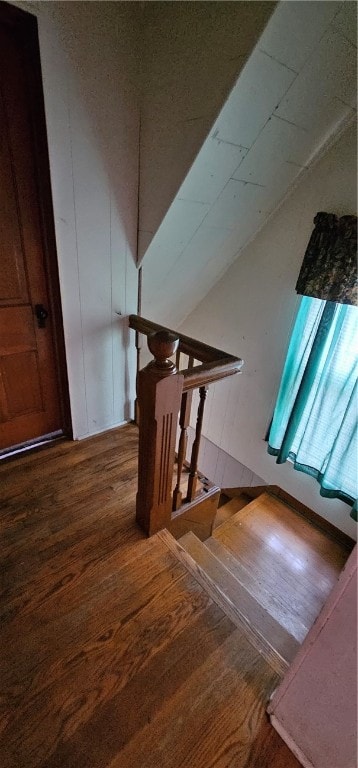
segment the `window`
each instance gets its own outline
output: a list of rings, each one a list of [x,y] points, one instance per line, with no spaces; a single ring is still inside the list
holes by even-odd
[[[354,306],[303,296],[291,337],[269,436],[269,452],[277,457],[277,464],[291,459],[295,468],[315,477],[321,485],[320,492],[322,496],[338,498],[353,505],[352,516],[357,519],[357,354],[358,309]]]

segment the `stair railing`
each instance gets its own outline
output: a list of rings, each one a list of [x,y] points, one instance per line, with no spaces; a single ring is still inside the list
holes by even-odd
[[[137,403],[136,412],[139,416],[138,490],[136,502],[136,520],[149,536],[164,528],[169,528],[173,519],[200,500],[198,496],[198,461],[206,395],[209,384],[240,372],[243,363],[241,359],[136,315],[129,315],[129,326],[136,331],[137,355],[140,348],[140,334],[147,336],[148,347],[154,359],[137,373]],[[199,402],[195,434],[191,455],[187,491],[183,496],[181,479],[185,462],[193,392],[199,388]],[[176,483],[173,491],[173,480],[178,419],[180,432],[178,448]],[[189,357],[186,369],[180,369],[181,354]]]

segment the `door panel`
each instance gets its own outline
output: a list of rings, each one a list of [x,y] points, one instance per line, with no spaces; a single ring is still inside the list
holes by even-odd
[[[50,313],[44,327],[40,327],[35,314],[35,305],[41,304],[48,310],[50,303],[44,255],[44,247],[36,164],[35,141],[23,45],[12,27],[0,24],[0,414],[0,449],[7,448],[63,428],[59,384],[55,352],[53,318]]]
[[[28,299],[20,229],[15,186],[11,163],[11,156],[2,89],[0,95],[0,209],[1,213],[0,224],[0,248],[1,258],[0,281],[0,305],[9,301],[20,302]],[[12,234],[9,239],[9,230]]]
[[[5,307],[0,308],[0,316],[1,320],[0,329],[0,357],[11,354],[19,354],[26,352],[30,349],[36,349],[36,339],[32,307],[28,305],[27,306]]]
[[[13,418],[43,410],[43,404],[40,381],[40,374],[37,354],[35,350],[26,352],[19,355],[10,355],[1,359],[1,373],[3,380],[6,400],[7,414],[8,418]]]

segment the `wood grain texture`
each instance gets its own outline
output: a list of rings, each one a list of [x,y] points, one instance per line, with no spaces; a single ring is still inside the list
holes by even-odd
[[[173,553],[211,597],[214,602],[223,610],[235,625],[242,630],[252,646],[256,648],[257,650],[277,673],[281,678],[287,670],[288,665],[286,660],[278,653],[273,648],[263,635],[250,621],[238,607],[235,600],[231,599],[230,595],[226,594],[221,585],[214,580],[208,572],[185,548],[180,542],[176,541],[165,530],[158,533],[158,537],[162,539]],[[186,534],[181,538],[185,541],[186,536],[191,536],[191,534]]]
[[[181,538],[180,543],[211,580],[238,613],[243,623],[248,625],[251,632],[255,632],[257,638],[261,640],[264,654],[268,645],[278,656],[280,662],[286,662],[287,666],[292,662],[299,648],[299,644],[239,582],[221,560],[203,543],[191,532]]]
[[[247,498],[247,503],[264,493],[268,493],[284,502],[296,512],[305,518],[317,528],[323,531],[328,537],[341,544],[350,553],[357,542],[326,519],[321,516],[277,485],[267,485],[265,486],[257,486],[230,488],[226,488],[222,490],[222,500],[227,499],[238,500]]]
[[[178,373],[174,364],[170,359],[178,347],[178,340],[174,335],[163,331],[150,335],[148,345],[154,358],[146,367],[137,373],[137,398],[139,413],[138,489],[136,507],[136,520],[146,534],[151,535],[170,524],[173,502],[172,493],[177,422],[181,404],[183,378]]]
[[[246,506],[251,501],[250,497],[245,494],[241,494],[241,495],[232,499],[226,501],[226,503],[220,505],[215,518],[214,523],[214,528],[219,526],[228,520],[238,511]],[[220,501],[224,496],[222,493],[220,499]]]
[[[184,502],[180,510],[172,514],[171,520],[167,527],[174,537],[178,539],[189,531],[194,531],[200,540],[205,541],[211,534],[214,520],[216,513],[220,491],[217,487],[210,484],[205,486],[203,491],[199,478],[199,487],[193,502]]]
[[[240,372],[243,365],[242,360],[221,350],[212,347],[195,339],[191,338],[139,316],[135,315],[129,315],[129,327],[146,335],[159,331],[166,331],[179,337],[179,349],[183,354],[203,362],[200,366],[190,366],[186,369],[179,372],[184,376],[183,388],[184,392],[209,384],[211,382],[217,381]]]
[[[337,580],[348,555],[346,548],[331,539],[278,499],[264,493],[214,530],[213,538],[219,541],[232,556],[225,564],[242,584],[294,638],[302,642]]]
[[[1,217],[0,340],[0,446],[2,450],[49,433],[68,428],[68,403],[57,265],[46,140],[46,133],[36,21],[32,15],[9,10],[4,2],[0,7],[0,157]],[[45,306],[48,316],[46,324],[40,326],[35,319],[36,304]]]
[[[181,488],[182,476],[186,454],[188,438],[187,431],[190,421],[190,417],[192,401],[192,392],[182,393],[179,422],[180,433],[178,447],[178,452],[176,465],[176,482],[173,494],[173,510],[179,509],[181,505],[183,497],[183,493]],[[178,346],[176,366],[179,371],[180,351]],[[184,497],[187,495],[185,492]]]
[[[134,524],[138,436],[137,428],[131,425],[79,443],[64,442],[28,456],[0,464],[0,495],[2,532],[0,662],[0,751],[2,768],[233,768],[272,767],[299,768],[296,760],[270,727],[265,714],[266,703],[279,678],[273,669],[168,547],[161,534],[148,540]]]

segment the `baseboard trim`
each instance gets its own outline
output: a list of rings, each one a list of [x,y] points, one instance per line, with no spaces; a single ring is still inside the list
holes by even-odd
[[[13,460],[18,458],[30,452],[34,452],[50,446],[57,442],[69,439],[67,435],[64,434],[62,430],[58,430],[58,431],[47,434],[20,444],[15,445],[6,449],[2,449],[0,452],[0,461]]]
[[[102,426],[102,427],[90,432],[81,435],[77,435],[73,439],[77,441],[82,441],[99,435],[127,425],[128,424],[134,424],[135,422],[130,419],[126,419],[106,426]]]

